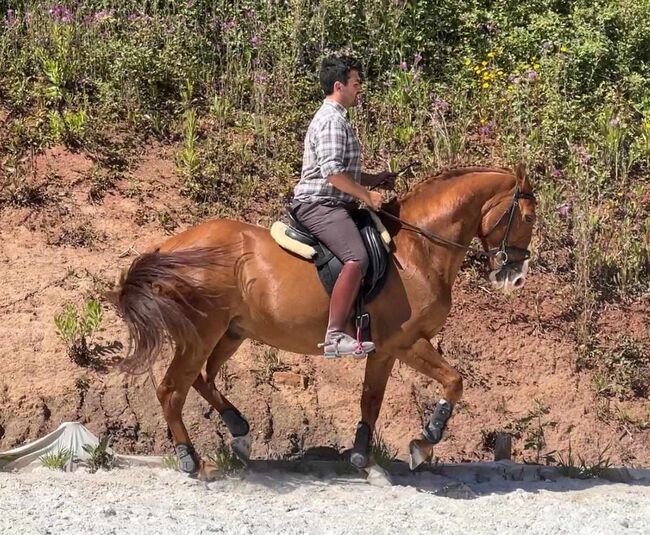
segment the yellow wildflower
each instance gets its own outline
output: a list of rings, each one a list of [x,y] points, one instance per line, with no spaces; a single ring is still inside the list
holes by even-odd
[[[568,51],[567,47],[563,46],[561,46],[560,49],[561,53],[562,51],[563,53]]]
[[[489,52],[487,55],[488,58],[493,58],[495,57],[495,53],[493,52]]]
[[[482,85],[483,90],[484,89],[488,89],[490,86],[490,84],[486,82],[485,81]]]
[[[482,125],[486,124],[487,120],[485,118],[481,117],[480,120],[480,124]]]
[[[467,57],[464,61],[464,65],[469,66],[471,64],[471,60],[468,58]]]
[[[483,67],[487,66],[488,63],[486,61],[482,61],[481,64]]]
[[[539,65],[541,64],[536,63],[532,65],[535,70],[539,70],[541,66]]]

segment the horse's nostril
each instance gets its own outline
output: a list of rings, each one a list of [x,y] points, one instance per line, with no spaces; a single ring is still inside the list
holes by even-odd
[[[524,285],[524,279],[523,277],[519,277],[515,280],[514,285],[514,286],[518,288]]]

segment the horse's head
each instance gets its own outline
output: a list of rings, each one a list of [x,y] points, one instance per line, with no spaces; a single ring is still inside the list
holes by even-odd
[[[494,288],[509,293],[523,287],[528,269],[529,255],[528,247],[530,243],[535,219],[535,200],[530,183],[525,176],[523,165],[519,165],[516,172],[516,182],[514,190],[509,194],[497,196],[499,200],[486,212],[481,221],[479,236],[486,251],[490,254],[489,263],[491,271],[489,277]]]

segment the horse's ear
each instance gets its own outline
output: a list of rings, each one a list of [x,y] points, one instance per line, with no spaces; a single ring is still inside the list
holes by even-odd
[[[521,162],[516,166],[515,174],[517,183],[519,190],[526,193],[530,193],[532,191],[532,187],[530,183],[526,174],[526,168],[525,163]]]

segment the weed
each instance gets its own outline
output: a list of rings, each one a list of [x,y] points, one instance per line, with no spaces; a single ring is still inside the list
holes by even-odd
[[[68,349],[68,354],[72,361],[81,366],[90,366],[94,364],[94,359],[89,347],[89,343],[95,333],[101,328],[102,314],[101,306],[96,299],[90,299],[85,304],[81,311],[71,304],[66,305],[61,313],[55,315],[54,320],[57,335],[64,341]]]
[[[396,460],[398,454],[397,450],[393,447],[385,440],[380,431],[376,429],[373,435],[373,438],[371,446],[371,454],[377,464],[386,469],[389,469],[391,463]]]
[[[570,441],[567,454],[557,453],[557,465],[562,473],[565,477],[581,479],[588,479],[600,477],[604,470],[611,466],[610,458],[606,456],[609,446],[600,451],[595,462],[588,462],[579,454],[574,459]]]
[[[68,448],[63,448],[56,451],[48,453],[40,457],[41,465],[53,470],[60,470],[64,471],[69,469],[70,466],[74,461],[72,452]]]
[[[179,471],[179,463],[178,458],[174,455],[164,455],[161,461],[161,464],[164,469],[175,471]]]
[[[239,475],[245,470],[245,466],[229,446],[223,445],[207,456],[216,465],[217,474],[223,477]]]
[[[88,457],[83,463],[91,473],[96,473],[99,469],[110,470],[116,466],[116,459],[109,446],[109,435],[106,435],[100,439],[99,443],[95,447],[89,444],[83,445],[83,450],[87,453]]]

